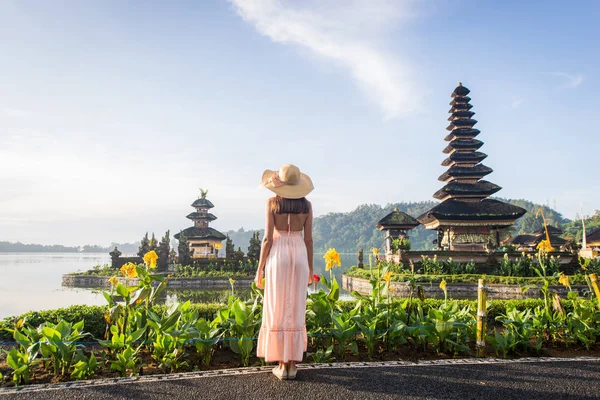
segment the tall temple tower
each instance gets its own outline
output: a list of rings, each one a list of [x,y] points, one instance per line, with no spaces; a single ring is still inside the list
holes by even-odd
[[[442,151],[449,156],[441,164],[449,169],[437,179],[446,184],[432,196],[442,202],[417,219],[428,229],[438,230],[438,246],[451,250],[482,251],[490,244],[495,247],[499,245],[499,230],[513,225],[516,219],[525,214],[525,209],[488,198],[502,188],[481,178],[492,173],[492,169],[480,163],[488,156],[478,150],[484,143],[474,138],[479,135],[480,131],[472,127],[478,122],[472,118],[475,113],[471,111],[471,98],[467,96],[471,91],[460,83],[452,93],[448,131],[451,131],[445,138],[449,145]]]
[[[210,222],[218,218],[207,210],[215,206],[206,197],[208,191],[200,189],[201,195],[198,199],[193,202],[191,206],[197,210],[187,215],[187,218],[194,221],[194,226],[185,229],[180,233],[173,235],[176,239],[180,238],[181,233],[187,238],[193,258],[217,258],[218,248],[222,241],[226,239],[225,235],[214,229],[209,227]]]

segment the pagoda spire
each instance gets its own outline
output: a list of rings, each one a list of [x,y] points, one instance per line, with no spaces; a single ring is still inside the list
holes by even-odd
[[[481,178],[491,173],[492,169],[480,163],[488,156],[478,150],[483,146],[483,142],[474,138],[481,132],[473,127],[478,122],[472,118],[475,114],[470,103],[469,89],[459,83],[452,93],[448,131],[450,132],[445,139],[448,143],[443,152],[449,155],[441,164],[450,168],[438,178],[446,185],[434,194],[434,198],[442,201],[416,219],[428,229],[438,230],[438,247],[450,250],[475,251],[484,251],[500,245],[500,230],[512,226],[515,220],[526,213],[526,209],[493,199],[487,198],[502,188]]]
[[[441,164],[450,168],[437,179],[447,184],[432,196],[441,201],[452,199],[469,202],[482,200],[502,189],[500,187],[490,182],[481,179],[491,173],[492,169],[480,163],[488,156],[484,152],[477,151],[483,146],[483,142],[474,138],[481,132],[473,127],[478,122],[473,117],[476,112],[470,111],[472,107],[470,103],[471,99],[468,95],[471,91],[460,82],[451,95],[449,125],[446,129],[450,132],[444,139],[449,142],[443,152],[449,155]]]

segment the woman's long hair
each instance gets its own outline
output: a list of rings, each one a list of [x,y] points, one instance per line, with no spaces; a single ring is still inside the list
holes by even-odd
[[[294,199],[285,198],[277,195],[275,199],[271,202],[272,211],[279,214],[285,213],[304,214],[309,213],[310,209],[310,205],[306,198]]]

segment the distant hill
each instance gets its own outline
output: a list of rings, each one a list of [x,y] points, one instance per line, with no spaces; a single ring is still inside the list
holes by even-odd
[[[419,216],[438,203],[431,201],[422,202],[407,202],[388,204],[384,206],[372,204],[359,205],[355,210],[344,213],[331,213],[315,218],[313,225],[314,248],[316,253],[323,253],[329,248],[334,247],[340,252],[356,253],[360,247],[366,251],[373,247],[383,248],[384,234],[375,228],[377,222],[396,208],[414,217]],[[534,217],[538,209],[543,209],[547,224],[559,227],[565,231],[565,236],[575,237],[580,241],[582,233],[581,221],[571,221],[554,209],[522,199],[497,199],[526,209],[527,213],[517,221],[512,229],[511,234],[531,233],[543,227],[542,219]],[[123,254],[136,254],[140,243],[112,244],[108,247],[88,245],[79,247],[69,247],[57,245],[50,246],[5,242],[0,242],[0,252],[110,252],[116,245]],[[433,241],[436,237],[436,233],[421,226],[409,232],[413,250],[426,250],[434,248]],[[241,229],[224,232],[231,238],[236,249],[240,248],[246,254],[251,236],[256,230]],[[595,215],[586,219],[587,232],[600,227],[600,213],[596,211]],[[259,229],[261,239],[264,234],[264,229]],[[176,242],[171,245],[176,248]]]
[[[113,250],[115,246],[124,254],[133,254],[137,253],[139,247],[139,243],[126,243],[122,244],[118,243],[112,243],[110,246],[106,247],[95,245],[74,246],[52,245],[26,244],[19,242],[0,241],[0,252],[58,252],[75,253],[79,252],[88,253],[107,253]]]
[[[537,204],[527,200],[521,199],[505,199],[499,198],[497,199],[523,208],[527,210],[527,213],[522,217],[517,220],[512,230],[513,234],[518,234],[531,233],[543,227],[543,221],[541,215],[536,219],[536,213],[540,208],[542,209],[548,225],[559,227],[564,230],[571,221],[568,219],[563,217],[561,213],[547,206]]]

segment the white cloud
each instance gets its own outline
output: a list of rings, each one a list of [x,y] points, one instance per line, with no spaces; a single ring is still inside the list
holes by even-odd
[[[10,107],[2,107],[4,108],[0,108],[0,114],[7,117],[22,118],[33,116],[31,111],[18,108]]]
[[[515,109],[519,108],[523,103],[526,100],[522,98],[514,98],[511,104],[511,107]]]
[[[414,13],[413,1],[366,0],[362,1],[326,1],[297,3],[293,5],[288,2],[272,0],[231,0],[236,11],[245,21],[253,25],[259,33],[278,43],[293,45],[309,50],[312,54],[333,62],[350,73],[356,84],[368,97],[371,101],[379,106],[387,119],[412,114],[419,109],[418,92],[408,62],[392,55],[376,44],[381,38],[382,34],[387,28],[400,26],[399,20],[411,17]]]
[[[567,73],[561,72],[553,72],[552,75],[559,77],[564,79],[564,83],[559,87],[564,88],[575,88],[579,86],[583,81],[585,77],[581,74],[572,75]]]

